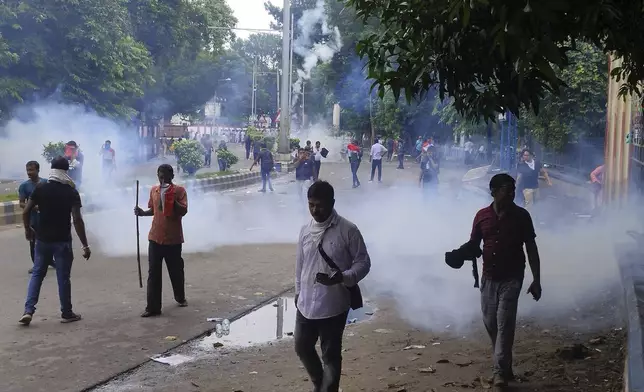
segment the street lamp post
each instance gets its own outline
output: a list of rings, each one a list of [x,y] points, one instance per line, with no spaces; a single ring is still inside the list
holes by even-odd
[[[289,20],[291,20],[290,5],[290,0],[284,0],[283,12],[282,35],[282,73],[281,104],[279,136],[278,151],[281,154],[289,154],[290,112],[290,92],[289,79],[288,75],[291,75],[290,62],[290,44],[291,32]]]

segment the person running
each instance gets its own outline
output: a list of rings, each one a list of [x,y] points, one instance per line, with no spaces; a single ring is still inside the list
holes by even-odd
[[[388,150],[380,143],[378,139],[375,139],[375,143],[372,145],[370,153],[370,159],[372,164],[371,169],[371,176],[369,182],[373,182],[375,173],[377,168],[378,174],[378,182],[381,183],[382,181],[382,159],[385,153],[386,154]]]
[[[348,157],[352,174],[353,188],[357,188],[361,185],[357,174],[363,155],[362,149],[359,145],[357,140],[353,140],[352,142],[347,145]]]
[[[46,179],[40,178],[39,174],[40,166],[37,161],[29,161],[26,165],[26,169],[28,180],[21,183],[18,189],[20,207],[24,210],[31,195],[37,186],[48,182]],[[37,207],[35,207],[32,212],[30,218],[30,223],[29,225],[35,233],[37,229],[39,216]],[[30,249],[30,256],[33,264],[34,264],[35,240],[35,236],[29,241]],[[33,267],[28,270],[29,275],[33,272]],[[54,265],[52,261],[51,268]]]
[[[71,229],[72,223],[82,245],[83,258],[88,260],[91,255],[81,211],[81,199],[73,181],[68,172],[70,166],[67,157],[56,157],[51,164],[51,171],[48,182],[37,186],[32,193],[23,212],[23,221],[25,229],[25,236],[28,241],[32,241],[35,236],[35,249],[33,273],[29,282],[23,316],[19,320],[20,324],[28,326],[32,321],[39,298],[41,287],[49,265],[55,262],[61,311],[62,323],[68,323],[77,321],[81,319],[81,315],[73,312],[71,298],[71,283],[70,276],[74,257],[73,252]],[[37,207],[39,214],[37,230],[33,231],[30,225],[32,213]]]
[[[514,378],[512,366],[513,360],[512,352],[515,334],[518,302],[524,280],[526,259],[524,251],[525,246],[533,280],[527,291],[536,302],[541,298],[542,292],[540,277],[540,261],[534,226],[529,211],[514,204],[515,192],[515,181],[509,174],[498,174],[492,177],[489,186],[493,201],[491,205],[478,211],[473,221],[470,243],[478,248],[483,241],[483,276],[480,284],[481,298],[481,306],[484,324],[492,343],[494,376],[493,383],[495,387],[503,387]]]
[[[338,214],[335,209],[334,189],[328,182],[316,181],[307,191],[309,211],[313,219],[301,229],[297,247],[295,289],[295,305],[297,309],[294,336],[295,351],[307,372],[316,392],[338,392],[342,371],[342,339],[350,308],[356,309],[362,306],[362,300],[358,284],[370,272],[371,260],[361,233],[356,225]],[[316,344],[319,339],[322,353],[321,359],[316,350]]]
[[[266,185],[268,184],[269,189],[272,193],[274,190],[271,181],[271,173],[274,169],[274,161],[272,153],[267,149],[266,143],[262,143],[260,152],[256,161],[254,161],[249,170],[253,171],[252,170],[255,165],[259,164],[262,181],[262,188],[258,191],[265,193],[266,191]]]
[[[160,316],[162,308],[162,266],[165,261],[173,290],[175,300],[181,308],[188,306],[185,293],[184,261],[182,257],[182,245],[184,241],[182,225],[182,218],[187,214],[188,208],[187,192],[184,187],[173,184],[174,174],[172,166],[163,163],[157,170],[157,176],[160,184],[151,188],[147,211],[137,206],[133,209],[136,216],[153,216],[152,223],[148,238],[149,242],[148,255],[149,268],[147,283],[147,305],[145,310],[140,316],[145,318]]]

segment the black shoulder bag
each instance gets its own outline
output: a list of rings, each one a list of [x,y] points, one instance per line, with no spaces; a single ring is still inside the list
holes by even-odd
[[[363,299],[359,285],[356,282],[356,285],[349,287],[345,286],[348,290],[350,294],[350,305],[351,309],[355,310],[359,309],[363,307]],[[337,273],[342,273],[342,272],[330,257],[327,255],[322,246],[324,234],[318,245],[318,250],[320,254],[324,260],[332,270],[337,271]]]

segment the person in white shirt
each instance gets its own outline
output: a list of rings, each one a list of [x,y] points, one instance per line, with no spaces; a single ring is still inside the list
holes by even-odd
[[[322,154],[322,150],[320,141],[316,141],[315,143],[314,152],[314,176],[313,180],[316,181],[319,179],[319,175],[321,166],[321,161],[323,157]]]
[[[378,170],[378,182],[382,182],[382,159],[383,155],[387,153],[388,150],[380,143],[378,139],[376,139],[372,147],[371,146],[370,159],[372,164],[370,181],[368,182],[373,182],[374,176],[376,169]]]
[[[316,181],[307,191],[309,212],[314,219],[301,229],[297,250],[296,265],[295,302],[297,310],[294,336],[295,350],[308,374],[316,392],[338,392],[342,370],[342,339],[350,308],[355,309],[362,307],[362,300],[358,284],[370,272],[371,262],[363,237],[356,225],[339,215],[335,210],[334,189],[327,181]],[[322,354],[322,361],[315,349],[319,337]]]

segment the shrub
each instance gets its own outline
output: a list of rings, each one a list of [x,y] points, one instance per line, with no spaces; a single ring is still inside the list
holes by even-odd
[[[227,150],[218,149],[217,151],[216,149],[217,159],[219,160],[223,160],[226,164],[225,168],[230,168],[230,167],[238,162],[238,157],[233,153]]]
[[[177,163],[182,169],[190,174],[194,174],[199,169],[203,167],[205,151],[200,142],[196,140],[187,140],[177,141],[173,143],[174,151],[177,158]]]
[[[298,138],[290,138],[289,141],[290,150],[301,147],[300,146],[300,139]]]
[[[260,144],[264,143],[270,151],[274,150],[276,143],[276,139],[274,136],[270,136],[265,134],[261,131],[254,127],[248,127],[246,132],[254,143],[260,143]]]
[[[46,160],[49,164],[55,158],[59,156],[65,156],[65,142],[57,142],[55,143],[51,142],[43,146],[43,151],[42,155]]]

